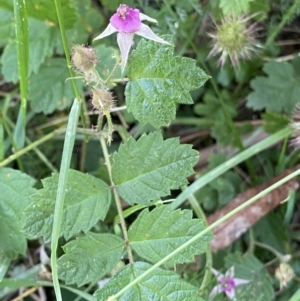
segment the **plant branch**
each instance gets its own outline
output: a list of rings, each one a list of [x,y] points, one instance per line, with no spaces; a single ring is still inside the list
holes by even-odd
[[[112,170],[110,160],[106,143],[104,138],[101,134],[100,139],[100,141],[102,149],[104,156],[105,162],[108,172],[110,180],[111,186],[114,196],[120,221],[121,226],[124,237],[127,250],[128,254],[129,262],[132,264],[134,262],[132,252],[129,241],[128,236],[125,220],[123,214],[121,203],[116,187],[113,182],[112,175]]]

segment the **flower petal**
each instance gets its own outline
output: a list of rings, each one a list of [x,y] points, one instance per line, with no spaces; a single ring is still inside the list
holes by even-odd
[[[221,292],[221,285],[219,284],[215,286],[212,290],[209,296],[211,297]]]
[[[232,267],[230,267],[228,271],[225,273],[225,277],[227,277],[234,278],[235,270],[233,265]]]
[[[233,278],[233,280],[235,284],[235,286],[237,286],[249,283],[251,281],[237,278]]]
[[[131,8],[126,5],[121,5],[115,14],[110,18],[110,22],[113,27],[117,29],[117,31],[122,32],[129,33],[133,33],[139,29],[141,25],[141,21],[139,11],[140,10]],[[123,17],[119,11],[121,9],[122,9],[126,11],[126,13]]]
[[[110,35],[116,32],[117,32],[117,28],[116,30],[110,23],[103,32],[95,38],[93,39],[96,40],[101,39]]]
[[[211,270],[212,272],[219,282],[220,282],[222,278],[223,280],[225,276],[221,273],[215,269],[213,268],[211,268]]]
[[[134,33],[136,34],[150,40],[154,40],[153,41],[169,45],[173,45],[168,42],[162,39],[155,34],[147,25],[143,24],[141,24],[140,29]]]
[[[230,299],[234,299],[235,297],[235,291],[236,290],[232,289],[225,292],[225,293],[228,297]]]
[[[140,20],[143,21],[144,20],[155,23],[158,23],[157,20],[154,19],[142,13],[139,13]]]
[[[134,34],[119,32],[117,36],[117,40],[121,54],[121,68],[122,72],[123,72],[127,63],[130,49],[133,44],[133,40]]]

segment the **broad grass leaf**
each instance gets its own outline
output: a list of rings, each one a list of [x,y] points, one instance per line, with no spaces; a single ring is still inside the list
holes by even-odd
[[[113,181],[116,186],[119,193],[125,201],[132,205],[135,203],[142,204],[148,204],[152,200],[159,199],[170,194],[170,190],[179,188],[187,183],[186,177],[194,173],[193,167],[198,160],[199,156],[198,152],[192,149],[190,145],[180,145],[178,138],[173,138],[164,140],[160,132],[154,132],[147,135],[143,135],[138,141],[130,137],[124,144],[120,146],[119,151],[112,156],[112,167]]]
[[[173,47],[151,41],[147,41],[143,39],[139,43],[136,49],[131,53],[128,65],[127,75],[130,80],[127,85],[125,91],[127,108],[129,112],[132,112],[136,119],[144,124],[148,123],[157,128],[169,125],[171,121],[175,119],[176,108],[176,104],[194,104],[189,92],[198,88],[203,85],[209,77],[204,71],[195,65],[196,61],[190,58],[173,56]]]
[[[7,258],[14,259],[20,254],[26,253],[27,243],[25,235],[21,231],[24,219],[23,212],[30,202],[29,196],[35,192],[33,186],[36,181],[29,176],[19,171],[8,168],[2,168],[0,171],[0,229],[0,256],[2,252]]]
[[[65,253],[58,261],[58,273],[60,278],[64,280],[68,284],[76,284],[80,286],[90,282],[95,282],[102,278],[105,274],[110,273],[120,260],[125,244],[123,239],[115,235],[109,234],[103,234],[87,233],[86,237],[79,237],[63,246]]]
[[[172,211],[169,205],[162,205],[164,206],[159,206],[149,212],[149,209],[144,209],[130,227],[128,233],[130,243],[133,249],[137,252],[140,257],[153,263],[157,262],[179,247],[184,243],[206,228],[203,221],[198,219],[193,219],[193,212],[190,210],[179,210]],[[209,244],[213,237],[211,233],[208,233],[197,241],[172,258],[167,264],[170,268],[175,263],[185,263],[194,262],[194,255],[198,255],[204,253],[208,244]]]
[[[129,289],[117,300],[120,301],[147,301],[151,300],[156,301],[166,301],[170,300],[175,301],[181,301],[185,300],[194,301],[204,301],[199,295],[199,289],[182,280],[179,275],[172,271],[168,271],[158,268],[157,268],[140,282]],[[107,300],[107,298],[115,294],[151,267],[150,264],[142,262],[136,262],[132,265],[130,264],[121,269],[104,287],[96,291],[94,295],[100,301]]]
[[[100,220],[104,220],[109,208],[111,200],[111,196],[110,187],[101,180],[89,175],[73,170],[69,170],[67,188],[64,206],[64,210],[60,236],[63,236],[67,239],[71,238],[73,235],[82,231],[86,232]],[[42,181],[44,188],[36,192],[31,198],[31,203],[26,209],[26,219],[24,228],[24,232],[32,239],[37,238],[42,236],[46,242],[50,242],[53,222],[53,218],[56,196],[58,181],[58,174],[53,174],[52,177],[47,178]]]

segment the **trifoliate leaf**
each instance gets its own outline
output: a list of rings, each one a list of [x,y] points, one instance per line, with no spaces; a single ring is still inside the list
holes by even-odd
[[[194,173],[192,168],[196,163],[199,157],[198,152],[192,149],[190,145],[180,145],[178,138],[173,138],[164,140],[160,132],[154,132],[147,135],[144,135],[137,141],[131,137],[125,143],[121,145],[118,152],[113,155],[112,162],[112,168],[113,180],[119,193],[125,201],[132,205],[135,203],[144,204],[148,204],[152,200],[160,199],[161,197],[169,195],[171,189],[177,189],[183,185],[187,184],[186,177]]]
[[[265,109],[277,112],[291,113],[297,103],[299,103],[300,87],[300,59],[296,58],[291,63],[285,62],[277,62],[273,61],[265,64],[263,70],[269,77],[262,77],[260,76],[251,81],[251,87],[255,90],[247,98],[247,106],[255,110],[261,110]]]
[[[250,254],[243,255],[239,253],[235,253],[233,254],[228,254],[225,258],[225,264],[228,269],[233,266],[235,267],[235,278],[249,280],[249,284],[239,286],[235,289],[237,296],[236,295],[237,300],[246,301],[255,301],[259,300],[270,301],[274,300],[274,291],[272,285],[272,279],[268,273],[265,267],[257,258]]]
[[[153,263],[157,262],[163,258],[200,232],[205,229],[204,221],[192,218],[193,214],[191,210],[178,210],[172,211],[169,205],[165,205],[157,207],[150,212],[149,209],[144,209],[138,217],[130,227],[128,233],[130,243],[133,249],[137,252],[139,256]],[[204,252],[207,246],[213,238],[211,234],[207,234],[175,256],[166,264],[171,267],[175,263],[183,263],[194,262],[194,255],[198,255]]]
[[[87,232],[90,228],[96,224],[99,219],[102,220],[105,218],[110,205],[111,199],[110,187],[102,181],[90,175],[81,173],[74,170],[69,170],[67,188],[64,205],[63,217],[60,236],[64,236],[67,240],[76,233],[82,232]],[[42,181],[44,188],[36,192],[31,198],[31,203],[26,209],[26,218],[24,230],[27,235],[32,239],[37,238],[42,236],[46,242],[50,242],[53,222],[53,218],[56,196],[58,181],[58,174],[53,174],[52,177],[47,178]]]
[[[33,74],[30,78],[28,88],[28,92],[32,110],[35,112],[43,112],[44,114],[48,114],[52,113],[55,109],[62,110],[71,104],[75,96],[71,81],[68,80],[70,75],[67,67],[66,60],[61,58],[53,58],[55,59],[50,59],[40,67],[38,74]],[[82,87],[83,83],[77,80],[77,86]]]
[[[124,240],[115,235],[109,234],[103,234],[87,233],[86,237],[81,237],[66,244],[63,248],[66,254],[65,254],[57,261],[59,277],[64,280],[68,284],[73,284],[75,283],[80,286],[90,282],[95,282],[102,278],[106,274],[112,271],[112,270],[117,264],[121,257],[124,246]]]
[[[0,229],[0,254],[5,253],[2,255],[14,260],[19,254],[23,254],[26,252],[27,244],[25,235],[21,231],[23,224],[24,217],[23,216],[23,212],[25,208],[30,202],[29,196],[36,191],[33,187],[35,180],[19,171],[8,168],[2,168],[0,171]]]
[[[199,295],[199,289],[182,280],[179,275],[172,271],[168,271],[157,268],[151,273],[145,277],[142,281],[128,289],[117,301],[134,301],[132,300],[145,301],[151,300],[156,301],[181,301],[185,300],[194,301],[204,301]],[[94,295],[100,301],[106,300],[118,292],[151,267],[150,264],[142,262],[135,262],[134,265],[130,264],[119,270],[115,276],[102,288],[96,291]]]
[[[229,0],[231,1],[225,0],[220,0],[220,8],[221,8],[224,15],[228,15],[233,16],[231,15],[237,16],[241,16],[239,15],[246,13],[248,10],[249,12],[249,5],[252,0]]]
[[[144,124],[149,123],[157,128],[169,125],[172,120],[175,119],[176,107],[176,103],[187,104],[192,104],[193,102],[189,92],[198,88],[204,84],[208,78],[204,71],[195,65],[195,60],[184,57],[173,57],[173,47],[151,41],[141,40],[136,49],[131,53],[129,62],[127,75],[130,80],[127,85],[125,91],[127,108],[129,112],[132,112],[136,119]]]

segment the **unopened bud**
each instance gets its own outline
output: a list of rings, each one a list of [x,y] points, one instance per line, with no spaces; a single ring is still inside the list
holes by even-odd
[[[279,267],[275,270],[275,277],[279,280],[280,284],[280,288],[286,287],[288,283],[292,280],[294,276],[294,272],[292,268],[289,264],[285,263],[281,263]]]
[[[96,66],[98,62],[97,55],[96,51],[92,48],[83,46],[84,45],[74,45],[73,47],[72,58],[72,62],[74,66],[79,72],[83,72],[84,73],[89,71],[95,67]]]
[[[94,108],[105,114],[110,112],[110,109],[114,107],[115,103],[112,93],[107,89],[103,88],[92,88],[92,95],[91,102]]]

